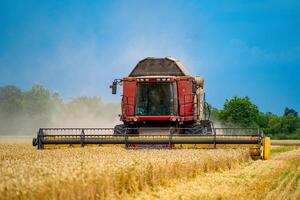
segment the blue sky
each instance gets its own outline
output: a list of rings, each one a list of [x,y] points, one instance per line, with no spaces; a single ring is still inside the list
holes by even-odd
[[[147,56],[158,57],[172,56],[181,60],[192,74],[204,76],[207,96],[208,101],[218,108],[222,107],[224,100],[235,95],[248,96],[259,106],[260,110],[281,114],[286,106],[294,108],[300,112],[300,25],[300,2],[291,0],[279,1],[167,1],[138,1],[132,0],[122,1],[26,1],[0,0],[0,85],[14,84],[24,89],[28,89],[34,84],[42,84],[52,90],[58,91],[66,98],[79,95],[100,96],[107,102],[111,101],[118,102],[120,96],[112,96],[108,86],[114,78],[120,78],[127,75],[139,60]]]

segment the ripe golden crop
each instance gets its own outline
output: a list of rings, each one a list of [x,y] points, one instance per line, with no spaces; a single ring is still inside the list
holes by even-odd
[[[207,173],[188,180],[178,181],[173,181],[166,187],[161,187],[157,189],[145,190],[138,195],[135,199],[158,199],[171,200],[175,199],[190,200],[202,199],[243,200],[262,200],[260,199],[269,200],[285,199],[296,200],[300,200],[300,149],[292,148],[278,147],[282,150],[277,149],[278,151],[272,155],[271,159],[266,161],[262,160],[252,161],[241,165],[234,169],[216,173]]]
[[[214,171],[220,171],[237,167],[241,163],[249,160],[249,153],[245,150],[235,150],[231,149],[225,150],[126,150],[122,148],[104,147],[73,149],[45,150],[37,150],[28,145],[14,144],[0,144],[0,199],[120,199],[134,196],[142,191],[150,189],[157,186],[166,186],[173,180],[181,180],[196,177],[202,173]]]

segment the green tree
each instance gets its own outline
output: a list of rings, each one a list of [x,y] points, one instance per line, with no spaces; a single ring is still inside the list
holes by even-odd
[[[24,108],[26,113],[31,116],[40,115],[43,113],[47,113],[50,109],[49,109],[51,102],[51,95],[48,89],[40,85],[33,85],[31,89],[28,91],[24,93],[23,104],[24,104]]]
[[[292,108],[290,108],[286,107],[284,111],[284,116],[290,115],[290,114],[296,117],[298,117],[298,113]]]
[[[289,135],[296,133],[297,131],[300,127],[300,123],[299,118],[290,113],[291,114],[289,114],[285,116],[280,116],[274,115],[269,119],[268,126],[266,133],[281,138],[289,138]]]
[[[270,112],[265,112],[267,113],[260,112],[258,118],[258,125],[265,133],[269,133],[270,132],[269,127],[269,121],[275,116],[277,116]]]
[[[225,124],[232,125],[238,125],[244,127],[249,126],[254,127],[258,126],[259,111],[257,106],[251,102],[249,97],[238,97],[236,96],[231,99],[230,100],[226,99],[223,110],[220,110],[217,114],[218,119],[225,123]]]
[[[270,117],[268,124],[267,134],[268,133],[272,135],[280,134],[284,133],[281,131],[283,130],[281,117],[277,116],[278,115],[274,115]]]
[[[7,117],[15,114],[22,110],[22,100],[23,96],[21,90],[15,86],[9,85],[8,86],[0,87],[0,108],[1,114],[5,115]]]
[[[285,133],[292,133],[296,131],[298,127],[298,123],[299,121],[298,116],[297,118],[294,114],[290,113],[291,114],[286,115],[281,118],[282,124],[282,132]]]
[[[50,104],[49,106],[51,107],[51,111],[53,114],[63,112],[64,108],[64,103],[62,98],[60,94],[58,93],[60,92],[53,92],[55,93],[51,94],[50,99]]]

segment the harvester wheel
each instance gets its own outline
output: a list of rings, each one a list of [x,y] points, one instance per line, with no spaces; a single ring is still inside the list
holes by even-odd
[[[197,123],[185,126],[186,129],[184,131],[185,134],[212,134],[212,123],[208,120],[204,120],[199,123]]]
[[[213,122],[209,120],[202,120],[200,123],[202,127],[203,131],[203,134],[212,134],[213,132]]]
[[[121,135],[125,134],[125,132],[127,127],[125,125],[121,124],[117,125],[114,127],[114,135]]]
[[[114,128],[114,134],[117,135],[132,134],[137,134],[139,133],[138,128],[129,126],[128,125],[120,124],[118,126],[117,124]]]
[[[202,134],[203,132],[202,126],[199,124],[191,124],[193,125],[189,125],[185,127],[184,133],[187,134]]]
[[[33,146],[37,146],[37,138],[33,138],[32,143]]]

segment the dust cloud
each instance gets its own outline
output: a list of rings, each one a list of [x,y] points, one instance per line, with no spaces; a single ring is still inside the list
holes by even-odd
[[[5,109],[11,112],[0,111],[0,136],[4,137],[11,136],[35,136],[39,128],[85,128],[113,127],[117,124],[121,123],[119,119],[120,109],[119,103],[105,103],[98,97],[77,97],[68,102],[42,102],[31,103],[31,105],[24,105],[20,108],[12,107],[17,110]],[[5,108],[10,108],[7,104]]]

